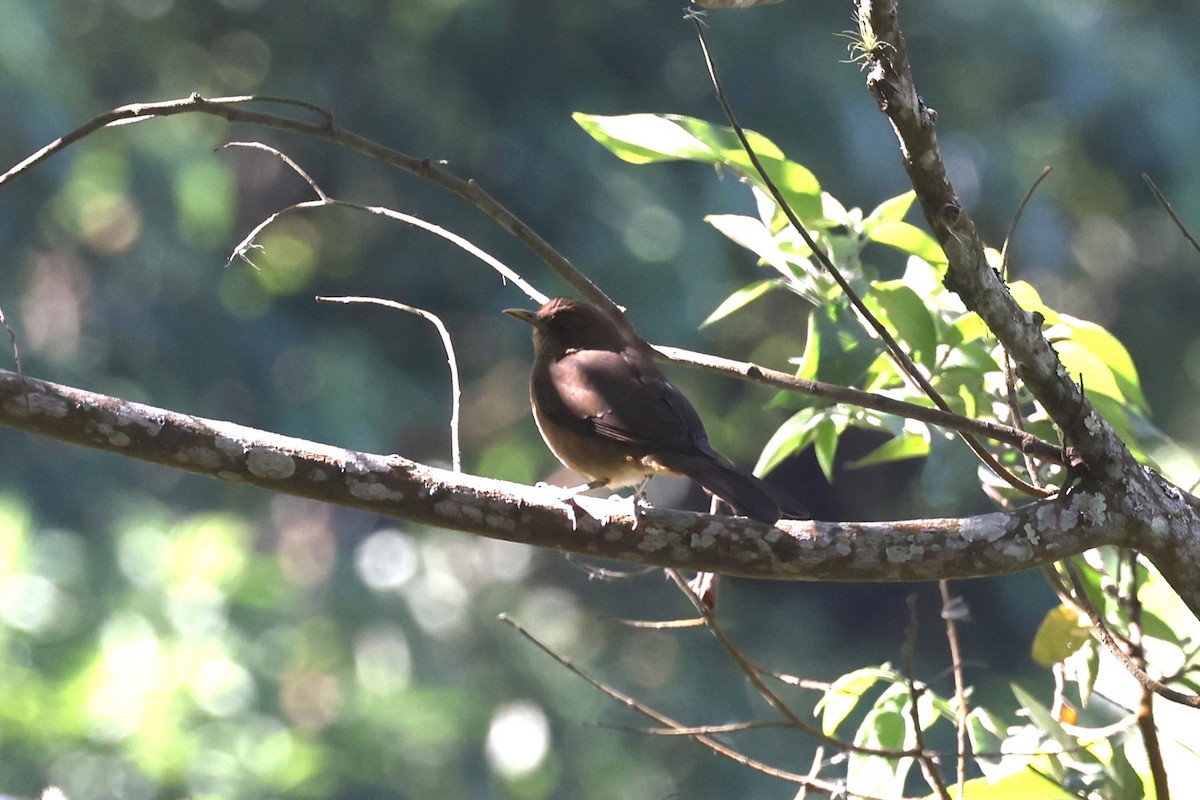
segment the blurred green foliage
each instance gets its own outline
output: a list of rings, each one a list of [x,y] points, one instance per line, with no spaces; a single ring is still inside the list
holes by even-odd
[[[625,630],[614,618],[679,616],[689,611],[656,576],[620,586],[591,581],[557,556],[389,522],[139,465],[0,429],[0,671],[0,792],[30,795],[55,782],[73,798],[236,797],[779,797],[778,783],[711,758],[691,744],[592,727],[595,720],[639,725],[494,621],[507,611],[587,669],[692,723],[751,718],[764,713],[717,647],[700,634]],[[536,437],[525,400],[528,336],[497,313],[522,298],[460,252],[418,231],[340,209],[288,215],[266,231],[254,263],[223,266],[240,239],[268,214],[312,195],[298,178],[265,152],[213,149],[234,140],[264,140],[291,155],[334,197],[415,213],[478,242],[551,294],[564,291],[532,257],[465,204],[415,180],[321,144],[190,115],[101,131],[0,192],[1,305],[17,334],[28,373],[171,408],[350,447],[448,463],[448,386],[436,333],[404,314],[314,304],[312,294],[377,294],[441,313],[456,339],[466,387],[463,430],[467,470],[517,480],[555,479],[555,463]],[[477,179],[612,293],[649,338],[784,365],[822,324],[797,297],[774,291],[698,332],[698,325],[738,287],[788,279],[731,242],[763,241],[745,222],[758,208],[744,185],[691,163],[634,167],[611,158],[571,117],[665,111],[705,121],[719,118],[691,31],[674,3],[447,0],[0,0],[0,161],[10,165],[98,113],[127,102],[259,92],[316,102],[356,132]],[[1200,221],[1200,176],[1192,154],[1200,107],[1191,88],[1200,57],[1191,41],[1200,12],[1189,2],[903,4],[902,17],[924,98],[939,111],[939,138],[962,197],[997,246],[1019,200],[1045,163],[1055,168],[1018,229],[1010,267],[1077,338],[1100,325],[1123,341],[1142,381],[1110,359],[1108,393],[1189,447],[1200,437],[1191,403],[1200,381],[1195,259],[1137,178],[1149,171],[1186,221]],[[709,14],[717,60],[740,117],[796,160],[844,209],[877,208],[873,239],[912,254],[922,241],[886,204],[907,190],[893,139],[835,34],[852,26],[846,5],[786,3],[750,12]],[[896,658],[902,637],[905,588],[727,583],[721,604],[731,630],[758,660],[820,679]],[[880,453],[883,435],[831,438],[826,424],[822,462],[787,460],[777,470],[823,518],[883,518],[980,508],[978,497],[919,489],[909,460],[857,471],[845,465]],[[962,630],[978,698],[1010,704],[1010,679],[1049,693],[1049,677],[1025,655],[1053,598],[1035,575],[962,585],[976,621]],[[762,390],[685,372],[674,376],[702,410],[717,448],[748,464],[791,413]],[[806,769],[812,745],[752,734],[756,754]],[[917,667],[935,676],[947,665],[937,625],[924,625]],[[914,306],[896,283],[887,310],[900,321]],[[904,258],[878,257],[882,278],[902,280]],[[656,489],[665,503],[700,502],[670,483]]]

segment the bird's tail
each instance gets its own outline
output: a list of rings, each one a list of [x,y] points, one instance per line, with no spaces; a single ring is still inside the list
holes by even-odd
[[[786,498],[755,476],[738,468],[721,457],[689,456],[660,459],[670,469],[686,475],[699,483],[706,489],[731,505],[737,513],[772,525],[785,513],[789,516],[807,517],[807,513],[799,504]]]

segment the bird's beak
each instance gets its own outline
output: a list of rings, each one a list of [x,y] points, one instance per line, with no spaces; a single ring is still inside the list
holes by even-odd
[[[512,308],[510,309],[505,309],[503,313],[516,319],[532,325],[536,328],[539,327],[536,313],[525,309]]]

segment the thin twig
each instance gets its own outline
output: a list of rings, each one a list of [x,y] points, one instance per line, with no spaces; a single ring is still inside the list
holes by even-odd
[[[428,321],[436,328],[441,338],[450,371],[452,398],[452,407],[450,423],[452,466],[454,472],[459,473],[462,468],[461,462],[460,425],[461,389],[457,361],[449,331],[438,316],[424,309],[394,301],[377,298],[352,296],[316,296],[316,301],[349,304],[356,303],[373,304],[408,312]]]
[[[1019,204],[1010,223],[1001,252],[1001,278],[1007,283],[1009,275],[1008,264],[1009,249],[1025,210],[1039,186],[1048,176],[1053,169],[1049,166],[1044,166],[1038,177],[1032,184]],[[1024,420],[1017,395],[1015,376],[1011,357],[1006,349],[1001,345],[1003,351],[1002,368],[1006,391],[1006,397],[1014,427],[1025,432]],[[1030,454],[1022,453],[1031,483],[1039,488],[1043,486],[1036,463]]]
[[[1001,275],[1004,280],[1008,281],[1008,254],[1010,246],[1025,210],[1039,186],[1048,176],[1053,169],[1047,164],[1031,185],[1015,211],[1005,238],[1001,253]]]
[[[924,732],[920,719],[919,696],[925,691],[924,687],[918,688],[915,678],[915,652],[918,629],[917,598],[916,592],[908,593],[906,601],[909,613],[909,621],[904,634],[903,652],[906,666],[905,676],[909,692],[909,712],[916,748],[919,754],[917,760],[929,785],[942,800],[951,800],[945,781],[932,757],[927,753]]]
[[[263,230],[283,215],[292,211],[329,206],[338,206],[382,216],[414,226],[447,240],[490,266],[506,280],[517,286],[530,298],[541,305],[549,298],[523,279],[516,271],[463,237],[435,224],[415,216],[384,207],[366,205],[334,199],[325,193],[309,175],[284,153],[268,145],[256,142],[232,142],[225,147],[245,147],[263,150],[275,155],[296,172],[318,196],[318,200],[298,203],[273,213],[253,228],[250,232],[234,249],[226,266],[239,257],[249,262],[246,251],[254,247],[254,243]]]
[[[732,109],[715,68],[701,21],[691,17],[719,103],[753,166],[769,192],[813,254],[838,285],[857,311],[884,343],[900,370],[943,411],[952,412],[951,407],[916,365],[888,330],[870,311],[854,289],[812,237],[767,172],[749,142]],[[1003,480],[1026,494],[1036,497],[1048,497],[1055,493],[1025,482],[1006,468],[974,437],[960,431],[960,436],[981,461]]]
[[[1178,216],[1169,202],[1155,184],[1148,174],[1142,172],[1142,178],[1148,185],[1155,197],[1185,238],[1197,252],[1200,252],[1200,243],[1192,235],[1186,226]]]
[[[765,683],[756,663],[746,656],[729,638],[717,622],[712,612],[695,593],[687,581],[675,569],[666,569],[667,575],[703,617],[705,625],[727,652],[763,699],[786,719],[789,725],[826,744],[843,751],[892,759],[908,757],[921,757],[921,749],[901,750],[867,747],[842,741],[825,733],[803,719],[787,705],[780,696]]]
[[[611,723],[593,723],[594,727],[633,733],[658,736],[682,736],[693,737],[699,735],[714,735],[744,732],[754,730],[772,729],[795,730],[788,723],[780,721],[761,721],[759,722],[743,722],[718,725],[711,725],[692,727],[662,727],[652,728],[622,725]]]
[[[2,307],[0,307],[0,323],[8,334],[10,339],[11,349],[18,378],[24,384],[25,378],[22,359],[16,335],[14,330],[9,324],[6,318]],[[32,416],[32,409],[30,397],[30,393],[26,393],[25,400],[26,412]]]
[[[330,112],[305,102],[273,97],[239,96],[207,99],[194,92],[190,97],[154,103],[136,103],[118,107],[97,116],[65,135],[54,140],[0,175],[0,187],[25,174],[49,158],[104,127],[190,113],[210,115],[235,123],[243,123],[307,136],[341,145],[382,163],[438,185],[461,197],[512,235],[589,300],[609,311],[625,329],[632,331],[621,309],[576,267],[512,212],[488,193],[474,180],[461,178],[428,159],[420,159],[397,151],[336,125]],[[320,124],[242,107],[259,102],[291,105],[314,111],[322,117]]]
[[[613,621],[622,626],[638,629],[661,630],[671,630],[701,627],[705,625],[703,618],[698,618],[662,621],[639,620],[618,618]]]
[[[1150,687],[1142,686],[1136,718],[1146,754],[1154,787],[1155,800],[1169,800],[1170,795],[1167,773],[1159,740],[1153,705],[1154,693]],[[1137,551],[1126,551],[1130,564],[1129,588],[1124,599],[1128,606],[1129,620],[1130,657],[1144,672],[1147,667],[1142,628],[1142,603],[1138,596]]]
[[[844,404],[851,405],[928,423],[948,430],[969,431],[977,435],[1009,444],[1022,452],[1027,452],[1044,460],[1066,466],[1074,454],[1068,450],[1065,459],[1062,447],[1006,425],[967,417],[927,406],[902,401],[886,395],[802,378],[755,364],[695,352],[680,348],[655,345],[657,353],[672,363],[709,370],[774,387]]]
[[[964,796],[967,768],[967,721],[968,713],[964,667],[957,629],[957,620],[961,618],[961,601],[951,595],[949,581],[940,579],[938,583],[942,601],[942,613],[950,652],[958,715],[956,737],[957,763],[956,774],[958,799]]]
[[[591,676],[578,667],[569,659],[553,650],[507,614],[499,614],[499,620],[510,626],[531,643],[566,669],[579,677],[599,691],[626,707],[653,720],[666,728],[688,730],[686,726]],[[690,733],[690,737],[714,752],[737,763],[765,774],[794,784],[805,785],[832,794],[845,792],[844,787],[830,782],[781,770],[751,758],[703,733]]]

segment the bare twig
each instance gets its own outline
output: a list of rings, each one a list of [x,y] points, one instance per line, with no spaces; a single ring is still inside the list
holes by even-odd
[[[1156,800],[1169,800],[1170,795],[1167,772],[1159,740],[1154,711],[1154,692],[1149,686],[1142,686],[1136,716],[1137,723],[1142,739],[1153,783]],[[1129,610],[1129,633],[1130,647],[1129,656],[1145,673],[1148,664],[1145,653],[1142,626],[1142,604],[1138,594],[1137,551],[1126,550],[1130,566],[1129,587],[1123,598]]]
[[[1157,200],[1169,216],[1184,237],[1192,246],[1198,252],[1200,252],[1200,243],[1193,236],[1174,210],[1172,206],[1147,173],[1142,173],[1142,178],[1148,185]]]
[[[885,395],[802,378],[755,364],[695,352],[679,348],[656,345],[655,349],[662,357],[680,365],[700,368],[819,398],[925,422],[949,430],[966,431],[1004,443],[1048,461],[1065,465],[1072,455],[1069,450],[1065,459],[1062,448],[1030,434],[1005,425],[966,417],[926,406],[905,402]]]
[[[343,207],[382,216],[414,226],[447,240],[490,266],[505,280],[513,283],[535,302],[543,303],[549,298],[523,279],[517,272],[468,240],[442,227],[415,216],[384,207],[370,206],[335,199],[326,194],[307,173],[285,154],[275,148],[256,142],[231,142],[224,147],[243,147],[263,150],[276,156],[297,173],[318,196],[318,200],[297,203],[272,214],[254,227],[250,232],[234,249],[228,261],[227,266],[239,257],[251,264],[246,252],[254,247],[256,239],[271,224],[284,214],[298,210],[331,206]]]
[[[1008,282],[1008,259],[1009,249],[1025,210],[1037,189],[1050,173],[1052,168],[1045,165],[1038,177],[1029,188],[1013,215],[1001,252],[1001,274],[1003,281]],[[1002,365],[1007,401],[1014,427],[1021,431],[1025,430],[1024,421],[1017,395],[1015,376],[1011,356],[1004,350]],[[1026,469],[1030,477],[1030,483],[1039,487],[1043,486],[1036,463],[1030,454],[1023,453]]]
[[[22,360],[20,350],[15,332],[6,318],[2,307],[0,307],[0,323],[8,334],[10,339],[11,351],[13,355],[14,362],[19,379],[24,383],[24,373]],[[26,412],[32,414],[29,395],[26,395],[25,401],[26,407]]]
[[[963,617],[961,600],[951,595],[949,582],[945,580],[938,580],[942,603],[941,615],[944,621],[951,659],[957,709],[958,714],[956,736],[957,766],[956,773],[958,798],[963,798],[967,768],[967,720],[968,714],[967,695],[963,661],[957,629],[957,621]]]
[[[62,150],[105,127],[189,113],[201,113],[236,123],[243,123],[303,135],[341,145],[382,163],[438,185],[461,197],[506,230],[588,299],[612,313],[625,327],[629,327],[619,307],[567,259],[473,180],[461,178],[428,159],[419,159],[392,149],[336,125],[332,114],[309,103],[272,97],[240,96],[208,99],[194,92],[190,97],[161,102],[128,104],[98,115],[66,135],[51,142],[0,175],[0,186],[21,176]],[[292,105],[314,111],[323,117],[318,123],[247,109],[245,105],[260,102]]]
[[[920,694],[925,691],[925,687],[918,687],[915,678],[915,652],[918,629],[917,598],[916,592],[908,593],[906,601],[909,613],[909,622],[905,629],[903,651],[906,666],[905,675],[909,692],[909,712],[917,753],[916,758],[929,785],[942,800],[950,800],[948,789],[932,756],[927,752],[924,733],[920,716],[919,701]]]
[[[809,723],[794,712],[780,696],[765,683],[756,663],[746,656],[729,638],[717,622],[713,613],[695,593],[688,582],[675,570],[669,568],[666,574],[702,615],[705,625],[727,652],[755,689],[769,705],[782,715],[790,726],[830,746],[842,751],[894,759],[909,757],[919,757],[925,752],[920,747],[912,750],[897,750],[867,747],[843,741],[827,734]]]
[[[501,614],[498,618],[569,671],[581,678],[599,691],[626,707],[653,720],[665,728],[689,731],[689,727],[649,707],[632,697],[613,688],[584,672],[569,659],[555,651],[506,614]],[[844,787],[830,782],[781,770],[747,756],[704,733],[692,732],[686,734],[712,751],[741,765],[794,784],[804,785],[833,794],[844,794]]]
[[[439,333],[446,356],[450,373],[452,400],[450,426],[452,465],[454,472],[461,472],[462,466],[460,435],[459,431],[460,427],[461,389],[457,361],[449,331],[438,316],[426,310],[398,302],[377,298],[349,296],[316,296],[316,301],[348,304],[357,303],[378,305],[403,311],[420,317],[431,323]]]

